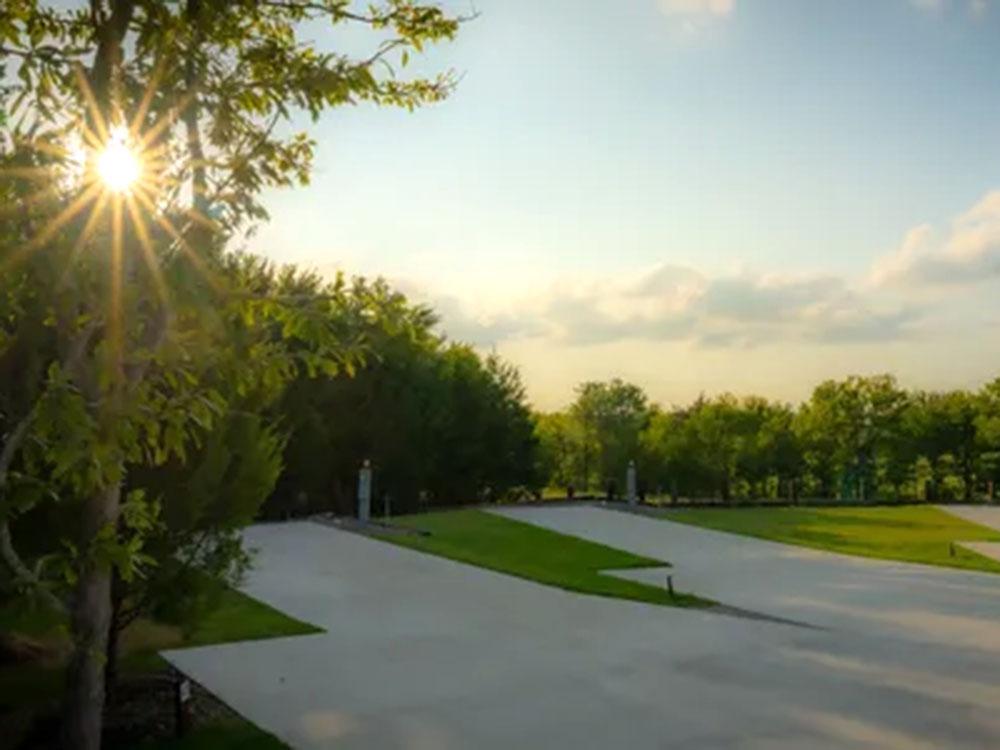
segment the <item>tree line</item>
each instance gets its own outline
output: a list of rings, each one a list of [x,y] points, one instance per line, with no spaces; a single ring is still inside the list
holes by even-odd
[[[549,484],[582,492],[622,488],[628,461],[636,461],[642,492],[673,500],[707,498],[723,501],[771,500],[914,501],[939,502],[993,500],[1000,475],[1000,378],[977,389],[939,392],[902,389],[891,374],[826,381],[816,387],[807,401],[796,406],[756,396],[701,397],[688,405],[667,409],[651,403],[640,387],[617,380],[585,383],[578,387],[575,400],[567,410],[537,416],[542,465]]]

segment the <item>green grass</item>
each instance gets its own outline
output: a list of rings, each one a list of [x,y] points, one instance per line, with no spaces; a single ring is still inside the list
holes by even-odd
[[[932,506],[894,506],[865,508],[736,508],[680,509],[663,511],[660,516],[669,520],[707,528],[851,555],[990,572],[1000,572],[1000,563],[957,545],[952,556],[952,543],[968,541],[1000,541],[1000,532],[972,523]]]
[[[673,598],[663,588],[601,575],[600,570],[637,568],[664,565],[662,561],[642,557],[606,546],[477,510],[459,510],[395,518],[393,524],[430,532],[430,536],[404,535],[380,535],[384,541],[575,592],[672,606],[704,606],[711,603],[690,594],[677,593]]]
[[[122,644],[121,671],[126,678],[157,672],[165,668],[166,662],[158,655],[161,650],[322,632],[319,628],[292,618],[235,590],[226,590],[214,608],[189,634],[183,634],[178,628],[142,619],[125,631]],[[0,703],[9,709],[29,715],[58,699],[63,685],[62,665],[58,661],[47,664],[28,664],[0,667]],[[246,748],[269,750],[285,747],[281,742],[246,721],[237,719],[197,728],[187,737],[164,744],[150,744],[143,747],[195,750],[201,748]],[[27,635],[65,654],[68,647],[68,635],[64,620],[48,610],[27,606],[21,601],[13,601],[0,608],[0,630]]]
[[[184,641],[183,646],[199,646],[226,642],[251,640],[320,633],[322,629],[310,624],[299,621],[259,601],[234,590],[230,589],[223,593],[218,606],[206,616]]]
[[[142,743],[136,750],[288,750],[287,746],[275,737],[261,730],[249,722],[234,720],[196,729],[181,739]]]

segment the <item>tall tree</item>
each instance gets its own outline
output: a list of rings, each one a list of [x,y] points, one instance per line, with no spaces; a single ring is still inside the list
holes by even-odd
[[[518,372],[495,356],[484,357],[468,347],[447,342],[437,331],[435,317],[425,306],[413,305],[383,282],[356,280],[349,291],[344,324],[351,337],[363,341],[368,357],[352,379],[311,379],[301,376],[291,385],[280,407],[289,436],[286,471],[266,511],[270,514],[326,510],[353,513],[357,470],[362,461],[370,460],[374,468],[376,509],[389,503],[396,513],[417,510],[422,497],[427,503],[454,504],[475,502],[482,491],[498,498],[516,487],[533,488],[537,485],[534,426]]]
[[[286,135],[282,125],[298,108],[315,117],[325,108],[362,100],[413,107],[445,97],[454,83],[450,76],[399,80],[385,64],[391,57],[405,65],[409,52],[454,35],[459,21],[435,7],[408,0],[390,0],[356,13],[345,0],[228,1],[91,0],[85,8],[28,0],[8,0],[0,17],[5,112],[3,189],[18,219],[3,230],[0,302],[4,331],[0,345],[33,349],[35,382],[18,384],[34,398],[5,414],[5,436],[0,458],[0,551],[20,583],[53,593],[16,552],[8,523],[23,503],[57,498],[78,511],[78,523],[61,568],[70,573],[73,652],[68,671],[64,740],[67,748],[99,748],[104,690],[102,659],[108,640],[113,568],[127,579],[145,559],[139,554],[154,511],[139,492],[123,497],[130,463],[185,459],[188,448],[228,409],[226,394],[215,387],[217,374],[227,373],[242,392],[275,386],[301,368],[334,372],[345,360],[344,342],[326,322],[322,297],[305,301],[259,293],[245,276],[233,275],[222,250],[226,239],[266,215],[259,191],[308,181],[313,145],[305,134]],[[298,30],[303,21],[366,25],[381,39],[370,56],[352,58],[302,40]],[[278,330],[282,339],[233,336],[240,328]],[[43,492],[25,491],[45,477]],[[74,147],[72,133],[84,134]]]

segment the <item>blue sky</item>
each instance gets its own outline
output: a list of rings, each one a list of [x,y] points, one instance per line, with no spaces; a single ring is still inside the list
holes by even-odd
[[[990,198],[1000,183],[1000,3],[979,0],[476,0],[479,15],[452,44],[432,50],[413,70],[455,68],[464,78],[450,101],[412,114],[359,106],[332,113],[311,129],[320,147],[312,186],[267,196],[273,217],[249,246],[278,260],[385,277],[438,308],[451,335],[499,351],[521,367],[532,399],[545,409],[566,403],[579,380],[620,376],[636,381],[664,403],[728,389],[798,400],[819,378],[894,370],[906,385],[925,387],[971,386],[1000,374],[1000,199]],[[360,48],[365,39],[315,30],[321,44]]]

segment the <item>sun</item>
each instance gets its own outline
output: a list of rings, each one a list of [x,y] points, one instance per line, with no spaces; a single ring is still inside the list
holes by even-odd
[[[140,159],[134,150],[129,146],[127,129],[123,127],[115,127],[109,134],[108,140],[96,158],[96,172],[103,184],[110,192],[118,194],[127,193],[140,177],[142,170]]]

